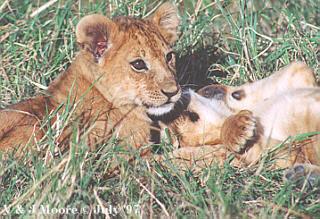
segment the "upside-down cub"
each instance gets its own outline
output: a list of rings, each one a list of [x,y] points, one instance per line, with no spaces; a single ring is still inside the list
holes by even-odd
[[[288,168],[294,166],[287,174],[288,178],[303,174],[307,175],[311,170],[312,176],[320,175],[320,136],[314,132],[320,132],[320,90],[317,86],[313,72],[305,63],[295,62],[262,80],[237,87],[233,87],[221,85],[210,85],[199,90],[198,94],[190,91],[191,101],[186,109],[198,114],[198,120],[193,122],[187,117],[180,117],[168,125],[172,130],[177,133],[180,140],[180,148],[172,152],[172,157],[177,162],[188,160],[183,164],[197,163],[201,166],[216,162],[223,163],[231,150],[236,156],[235,165],[251,165],[261,160],[261,156],[283,142],[290,136],[312,132],[314,135],[302,142],[294,142],[275,152],[276,161],[274,167]]]
[[[231,110],[237,114],[229,117],[225,120],[221,130],[221,138],[223,143],[230,151],[234,152],[240,161],[246,165],[250,165],[261,160],[261,156],[267,152],[274,150],[275,166],[283,168],[294,167],[286,173],[286,178],[294,178],[297,176],[311,174],[309,179],[313,180],[315,176],[320,176],[320,88],[317,86],[313,72],[306,64],[297,62],[290,65],[266,79],[253,83],[234,88],[225,86],[222,93],[222,97],[217,98],[221,101]],[[274,148],[290,137],[309,133],[310,135],[302,140],[297,139],[285,144],[277,149]],[[203,89],[215,90],[214,85]],[[216,99],[215,95],[207,95],[211,99]]]

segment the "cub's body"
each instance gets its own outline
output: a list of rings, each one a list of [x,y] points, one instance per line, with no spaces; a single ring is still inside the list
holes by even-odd
[[[118,137],[126,146],[138,148],[150,142],[151,119],[147,116],[147,111],[158,112],[169,109],[179,98],[181,94],[180,88],[175,79],[175,58],[170,46],[177,40],[177,28],[179,24],[179,20],[175,6],[169,3],[165,3],[157,9],[155,13],[147,19],[137,19],[130,17],[117,17],[113,21],[101,15],[89,15],[81,19],[77,26],[76,37],[81,50],[66,72],[63,73],[49,85],[47,95],[39,96],[30,99],[10,106],[0,111],[0,150],[5,151],[15,148],[23,149],[27,145],[33,145],[37,143],[48,134],[49,139],[53,137],[57,148],[69,147],[70,134],[75,134],[79,138],[84,138],[90,147],[108,140],[112,135]]]
[[[0,148],[5,150],[20,146],[24,146],[29,143],[31,145],[40,141],[44,136],[49,127],[61,121],[57,121],[58,114],[62,115],[68,109],[71,113],[70,121],[64,121],[70,125],[61,124],[61,131],[57,126],[55,131],[60,132],[59,136],[55,143],[62,146],[69,143],[70,136],[73,131],[71,126],[77,123],[80,133],[86,136],[87,144],[92,146],[97,143],[101,143],[106,140],[114,133],[131,143],[136,142],[142,144],[148,143],[150,124],[150,120],[139,106],[123,107],[119,108],[113,107],[112,102],[107,101],[95,87],[94,87],[78,72],[77,63],[83,61],[80,54],[75,60],[69,70],[63,74],[50,84],[48,90],[49,96],[38,96],[27,100],[17,104],[12,105],[7,108],[0,111],[0,120],[4,121],[1,125],[0,144]],[[136,135],[131,135],[134,131]],[[54,111],[60,108],[57,112]]]
[[[222,85],[210,85],[199,90],[198,94],[192,94],[194,103],[190,103],[189,110],[198,113],[199,118],[195,123],[185,118],[178,124],[178,128],[172,125],[174,130],[179,129],[179,138],[188,140],[181,141],[180,148],[172,153],[172,158],[179,163],[189,166],[198,164],[202,167],[213,162],[223,163],[231,151],[236,155],[235,165],[245,166],[254,164],[260,161],[263,155],[274,150],[275,167],[287,168],[302,163],[301,169],[307,173],[309,169],[320,175],[320,168],[315,165],[320,165],[320,134],[312,136],[301,141],[295,141],[285,144],[279,150],[275,148],[285,141],[288,137],[306,133],[313,133],[320,132],[320,88],[316,87],[316,82],[312,70],[305,64],[298,62],[293,63],[270,76],[262,80],[237,87],[230,87]],[[187,133],[180,130],[186,127],[191,127]],[[203,142],[196,139],[205,139]],[[200,106],[193,108],[194,104]],[[173,124],[178,123],[173,120]]]

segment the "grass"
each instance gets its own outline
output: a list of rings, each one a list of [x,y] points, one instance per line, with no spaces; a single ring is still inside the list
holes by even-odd
[[[316,218],[320,216],[319,188],[300,188],[282,181],[283,170],[270,171],[271,161],[266,160],[265,167],[261,170],[255,168],[237,169],[229,165],[227,160],[223,167],[211,166],[199,173],[188,171],[179,171],[174,167],[166,168],[142,159],[137,155],[135,161],[130,164],[117,155],[125,153],[114,138],[94,151],[89,151],[83,140],[77,137],[77,129],[75,128],[70,151],[50,159],[35,153],[27,153],[18,161],[12,154],[8,156],[0,155],[0,215],[8,214],[23,217],[34,215],[36,210],[44,215],[63,213],[89,215],[105,215],[109,217],[151,217],[205,218],[292,218],[311,217]],[[208,78],[221,83],[235,85],[265,77],[294,60],[303,60],[314,69],[318,79],[320,75],[320,28],[319,5],[317,0],[280,1],[215,1],[207,0],[197,1],[185,0],[178,3],[182,20],[180,41],[175,45],[179,56],[177,66],[180,82],[196,87],[209,82]],[[27,1],[7,0],[0,4],[0,106],[4,107],[42,92],[52,79],[67,68],[75,55],[76,49],[74,30],[79,18],[86,14],[97,12],[111,16],[122,15],[147,16],[160,1],[139,0],[79,1],[61,0],[31,17],[30,15],[47,1]],[[40,144],[41,147],[54,149],[54,129]],[[119,174],[111,177],[106,174],[112,167],[112,163],[116,160],[119,164]]]

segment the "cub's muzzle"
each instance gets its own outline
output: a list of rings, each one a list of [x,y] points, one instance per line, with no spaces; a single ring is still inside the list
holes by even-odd
[[[224,99],[226,95],[226,88],[222,85],[209,85],[207,86],[202,88],[197,92],[202,96],[211,99],[215,99],[220,100]]]

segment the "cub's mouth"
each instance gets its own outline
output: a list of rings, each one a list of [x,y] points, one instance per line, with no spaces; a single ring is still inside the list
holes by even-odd
[[[184,110],[186,110],[189,104],[191,99],[189,90],[183,90],[181,93],[180,97],[177,101],[173,102],[168,102],[160,106],[156,107],[147,107],[147,113],[149,117],[150,118],[154,121],[161,121],[165,123],[169,123],[176,119],[177,118],[182,114]]]
[[[183,90],[182,92],[180,86],[177,90],[177,91],[171,93],[165,92],[161,90],[162,93],[168,98],[166,102],[163,104],[159,106],[155,106],[145,105],[147,109],[147,113],[151,115],[158,116],[164,115],[174,110],[175,106],[177,103],[182,101],[185,97],[183,97]]]

